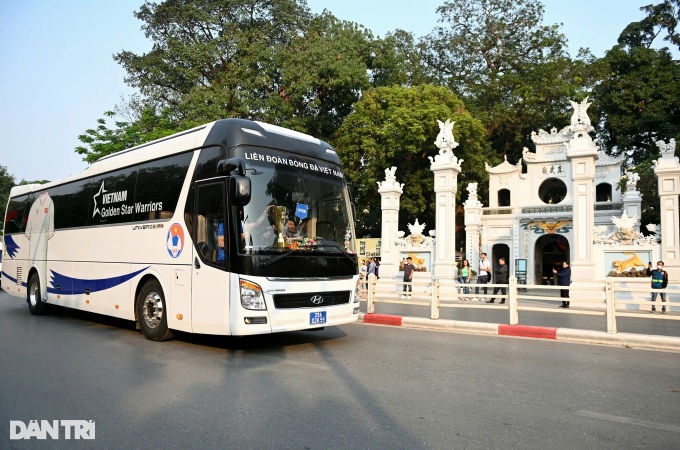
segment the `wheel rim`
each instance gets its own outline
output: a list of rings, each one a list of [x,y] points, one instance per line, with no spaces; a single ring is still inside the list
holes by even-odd
[[[163,317],[163,303],[159,294],[155,292],[150,292],[145,298],[143,304],[143,317],[147,326],[154,329],[158,327]]]
[[[36,306],[37,305],[39,293],[38,285],[39,284],[34,282],[33,284],[32,282],[30,287],[29,294],[29,300],[32,306]]]

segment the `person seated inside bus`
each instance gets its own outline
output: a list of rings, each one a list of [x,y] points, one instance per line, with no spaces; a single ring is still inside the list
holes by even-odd
[[[289,239],[301,237],[301,235],[298,230],[294,219],[288,219],[287,224],[286,230],[284,236],[285,238]]]
[[[217,230],[217,264],[224,265],[225,256],[224,243],[224,223],[219,223]]]

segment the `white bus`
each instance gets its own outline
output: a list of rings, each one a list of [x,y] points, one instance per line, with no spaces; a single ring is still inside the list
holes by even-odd
[[[218,335],[249,335],[319,328],[357,321],[359,306],[359,281],[354,236],[352,207],[338,156],[329,144],[304,134],[268,124],[227,118],[99,159],[79,175],[43,185],[16,186],[11,191],[4,219],[4,255],[1,275],[2,289],[14,297],[26,298],[30,312],[40,316],[54,307],[67,307],[136,321],[145,338],[161,341],[172,337],[173,330]]]

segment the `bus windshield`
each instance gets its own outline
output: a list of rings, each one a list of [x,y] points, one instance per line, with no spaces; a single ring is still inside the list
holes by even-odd
[[[241,234],[240,252],[247,254],[280,252],[284,249],[294,250],[354,253],[354,246],[351,210],[345,182],[340,167],[331,163],[272,150],[240,148],[235,154],[246,161],[246,175],[251,178],[252,193],[250,202],[239,211]]]

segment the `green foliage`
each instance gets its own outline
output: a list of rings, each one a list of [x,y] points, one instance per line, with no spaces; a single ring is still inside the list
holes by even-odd
[[[373,54],[370,64],[372,85],[376,87],[397,85],[404,86],[414,86],[420,84],[434,84],[435,79],[426,63],[426,59],[428,48],[427,42],[422,39],[417,42],[412,33],[402,30],[398,30],[389,34],[383,39],[376,39],[373,44]]]
[[[371,50],[371,34],[354,23],[340,21],[327,12],[317,16],[311,14],[303,0],[198,0],[193,1],[167,1],[161,4],[145,3],[135,15],[146,24],[142,28],[154,44],[152,50],[141,56],[125,50],[114,57],[127,71],[126,81],[141,92],[150,104],[167,109],[180,122],[202,123],[228,117],[239,117],[282,125],[329,140],[369,84],[367,71]]]
[[[459,158],[465,160],[463,166],[466,177],[465,182],[482,181],[486,178],[483,162],[495,160],[485,144],[483,125],[469,114],[460,100],[448,88],[420,85],[411,88],[396,86],[379,88],[368,91],[355,106],[355,111],[347,117],[337,134],[337,139],[334,143],[343,161],[346,177],[353,190],[357,207],[357,232],[360,236],[370,234],[378,236],[380,232],[380,196],[377,191],[377,182],[385,180],[384,170],[393,166],[397,167],[396,178],[405,184],[401,202],[400,228],[404,229],[407,223],[412,223],[416,219],[434,226],[435,197],[432,189],[433,175],[429,168],[428,156],[434,157],[439,152],[434,143],[439,131],[437,120],[449,118],[455,121],[454,136],[460,144],[454,151]],[[457,195],[461,201],[461,189]]]
[[[7,172],[7,168],[4,166],[0,166],[0,215],[3,219],[0,223],[0,229],[4,229],[4,216],[11,188],[16,185],[15,177]]]
[[[630,154],[634,163],[659,157],[655,143],[658,139],[680,138],[680,65],[673,61],[669,51],[652,49],[644,46],[626,49],[619,45],[608,51],[604,59],[610,75],[595,88],[596,110],[600,118],[601,130],[599,134],[600,140],[612,154]]]
[[[541,26],[544,6],[537,0],[449,0],[437,9],[442,25],[431,32],[428,62],[440,81],[448,85],[463,98],[468,107],[485,125],[489,141],[497,153],[516,161],[521,157],[522,147],[531,147],[530,134],[540,128],[563,127],[568,119],[568,99],[586,97],[584,91],[596,81],[590,63],[592,59],[588,53],[579,54],[579,59],[571,60],[566,51],[566,38],[559,31],[557,26]]]
[[[26,180],[22,179],[20,183],[17,184],[20,185],[20,186],[34,184],[45,184],[50,182],[50,180]]]
[[[596,111],[600,118],[599,138],[611,154],[629,154],[633,164],[658,158],[659,154],[654,142],[661,139],[680,138],[680,65],[666,48],[657,50],[650,47],[659,32],[655,28],[661,23],[668,27],[668,8],[671,2],[667,1],[657,6],[650,5],[644,8],[650,15],[641,21],[629,24],[620,35],[617,45],[612,48],[600,62],[607,72],[603,80],[594,90]],[[674,36],[675,25],[671,25],[670,37]]]
[[[441,15],[440,22],[445,25],[437,27],[431,35],[431,63],[437,68],[439,73],[455,89],[459,89],[463,95],[474,94],[496,80],[502,73],[514,71],[527,64],[538,64],[555,57],[563,56],[565,52],[566,38],[555,27],[541,26],[543,11],[543,5],[537,0],[451,0],[446,2],[436,10]]]
[[[280,69],[275,57],[281,46],[289,45],[295,37],[303,33],[311,18],[308,8],[301,2],[293,0],[198,0],[190,1],[170,0],[159,4],[146,2],[135,15],[144,22],[143,29],[146,35],[153,43],[153,48],[146,54],[138,55],[126,50],[114,56],[127,72],[126,81],[155,103],[171,110],[179,118],[189,118],[197,122],[206,122],[225,117],[259,118],[258,113],[267,109],[268,95],[278,95],[277,85]]]
[[[654,39],[664,32],[667,33],[663,39],[680,48],[680,33],[677,29],[680,18],[680,0],[666,0],[656,5],[652,4],[639,8],[648,14],[642,21],[631,23],[623,33],[629,41],[624,43],[630,46],[650,46]]]
[[[640,178],[637,184],[637,188],[641,193],[643,201],[641,207],[641,215],[640,219],[641,225],[641,231],[645,231],[646,224],[660,224],[660,216],[658,190],[658,180],[654,170],[654,165],[652,161],[644,161],[634,167],[628,169],[637,173]]]
[[[274,57],[280,70],[275,94],[268,96],[269,111],[265,115],[265,120],[295,129],[327,140],[331,139],[337,129],[359,99],[362,92],[370,86],[367,71],[368,62],[371,52],[370,33],[353,23],[338,20],[329,13],[324,13],[313,18],[303,35],[294,37],[291,43],[279,49]]]
[[[660,156],[656,141],[661,140],[668,142],[671,137],[680,140],[680,65],[666,48],[658,50],[650,47],[662,30],[666,31],[668,41],[678,44],[676,29],[680,3],[678,0],[667,0],[657,5],[649,5],[641,9],[649,14],[641,21],[631,23],[623,30],[616,45],[598,63],[605,72],[601,82],[593,89],[595,112],[598,117],[597,135],[606,152],[613,155],[625,154],[629,157],[627,162],[640,176],[639,189],[642,193],[642,214],[641,221],[643,225],[660,222],[658,204],[657,181],[652,164]]]
[[[181,125],[171,120],[167,111],[159,115],[151,108],[146,108],[139,119],[132,123],[121,121],[116,121],[114,130],[108,127],[105,118],[101,118],[97,121],[99,125],[96,129],[89,129],[77,138],[86,146],[79,146],[74,150],[78,153],[84,155],[83,160],[91,163],[104,156],[136,146],[152,140],[159,139],[190,127],[192,124]],[[103,114],[110,119],[117,115],[112,111],[108,111]]]

